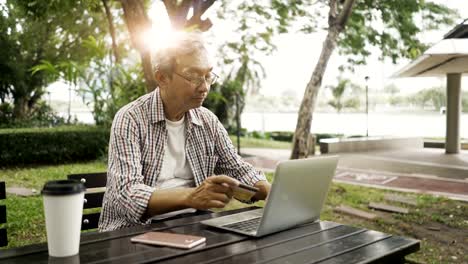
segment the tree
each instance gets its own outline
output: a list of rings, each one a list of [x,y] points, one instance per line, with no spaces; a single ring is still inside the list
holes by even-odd
[[[434,110],[438,111],[441,107],[446,105],[446,98],[445,89],[442,87],[433,87],[431,88],[422,90],[413,95],[410,99],[414,104],[419,106],[423,109],[428,105],[434,109]]]
[[[341,55],[348,55],[348,62],[352,65],[364,64],[370,54],[369,46],[377,46],[381,51],[381,58],[390,57],[394,63],[400,58],[415,58],[427,47],[417,39],[417,35],[422,29],[415,24],[416,16],[423,18],[428,29],[434,29],[443,24],[453,24],[454,12],[446,7],[428,1],[410,0],[378,0],[372,1],[338,0],[322,0],[317,3],[328,5],[327,34],[320,56],[307,85],[299,111],[296,129],[294,135],[291,159],[305,158],[309,155],[308,139],[317,97],[328,62],[334,50],[338,45]],[[374,26],[379,23],[383,24],[381,28]]]
[[[31,68],[46,59],[56,65],[60,61],[71,60],[79,62],[85,59],[86,49],[81,46],[82,41],[90,35],[99,35],[105,33],[103,18],[100,12],[96,12],[84,1],[76,1],[58,0],[54,2],[21,0],[8,1],[0,5],[0,94],[0,98],[5,102],[7,98],[11,99],[14,105],[13,118],[20,120],[27,118],[44,93],[44,88],[51,82],[56,81],[48,77],[46,73],[42,72],[32,75]]]
[[[393,96],[394,95],[398,94],[400,91],[400,90],[395,84],[391,84],[384,87],[384,92]]]
[[[236,37],[231,39],[219,47],[218,52],[218,57],[223,58],[220,65],[227,82],[231,84],[235,83],[238,90],[236,93],[239,106],[239,114],[243,111],[245,104],[244,99],[245,95],[256,95],[260,88],[260,82],[265,76],[265,71],[262,65],[258,59],[258,55],[271,55],[277,49],[273,42],[273,36],[287,32],[294,22],[300,17],[309,21],[314,24],[315,19],[309,14],[304,11],[304,6],[311,5],[312,1],[308,0],[304,1],[282,1],[274,0],[272,1],[245,1],[241,2],[231,1],[222,1],[218,14],[218,18],[228,21],[236,21],[236,27],[234,30]],[[228,127],[232,127],[236,108],[228,110]],[[240,122],[237,126],[241,127]]]
[[[337,86],[327,86],[332,92],[333,99],[328,101],[328,105],[332,106],[339,113],[345,108],[352,108],[356,109],[359,108],[360,103],[358,98],[356,97],[349,98],[345,99],[346,92],[349,90],[355,94],[360,91],[359,86],[355,85],[348,79],[343,79],[339,78]]]
[[[48,61],[43,60],[40,64],[33,67],[33,75],[43,71],[52,79],[59,77],[67,83],[70,87],[69,91],[74,90],[83,95],[83,100],[87,105],[92,104],[94,121],[97,125],[110,127],[114,116],[119,109],[123,106],[143,95],[146,91],[142,74],[138,64],[111,64],[110,54],[113,53],[104,40],[91,37],[83,41],[83,45],[88,51],[89,60],[80,64],[73,61],[65,61],[54,65]],[[69,119],[70,117],[70,105],[69,107]]]

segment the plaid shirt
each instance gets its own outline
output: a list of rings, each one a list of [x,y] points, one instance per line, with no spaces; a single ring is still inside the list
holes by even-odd
[[[165,147],[167,140],[167,132],[163,105],[158,88],[152,92],[123,107],[116,115],[112,126],[109,147],[109,158],[107,184],[99,225],[99,231],[108,231],[139,224],[146,224],[151,221],[143,218],[151,195],[155,190],[155,186],[162,167]],[[206,178],[214,174],[218,175],[223,174],[233,177],[246,184],[252,185],[261,180],[266,180],[264,175],[256,170],[249,164],[243,161],[236,151],[226,131],[215,115],[204,107],[189,110],[185,115],[186,129],[186,156],[192,170],[196,186],[200,185]]]

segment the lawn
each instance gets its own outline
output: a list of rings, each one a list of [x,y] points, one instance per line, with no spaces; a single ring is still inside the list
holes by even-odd
[[[468,203],[426,195],[399,193],[404,196],[411,196],[417,200],[417,206],[405,206],[411,210],[407,215],[373,212],[379,215],[380,219],[372,221],[365,220],[337,213],[332,210],[337,206],[342,204],[369,211],[367,206],[369,202],[382,202],[385,193],[395,192],[338,183],[334,183],[330,190],[321,218],[350,225],[358,226],[393,234],[416,238],[421,240],[421,251],[408,257],[414,263],[468,263],[467,253],[468,249]],[[45,231],[42,200],[40,196],[25,198],[9,195],[6,200],[0,202],[7,205],[8,219],[7,227],[9,239],[9,248],[31,244],[45,241]],[[106,171],[106,164],[100,160],[91,162],[63,165],[5,169],[0,172],[0,181],[5,181],[7,186],[21,186],[33,189],[40,190],[44,183],[48,180],[65,178],[67,174],[76,173]],[[238,208],[245,205],[235,202],[231,202],[226,209]],[[273,174],[267,174],[269,181],[273,180]],[[263,145],[269,145],[266,141]],[[262,206],[262,202],[256,204]]]

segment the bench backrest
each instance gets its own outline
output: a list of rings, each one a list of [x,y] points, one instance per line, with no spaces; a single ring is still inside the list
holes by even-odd
[[[0,228],[0,247],[3,247],[8,245],[7,232],[6,228]],[[7,222],[6,205],[0,205],[0,225],[5,223]],[[0,182],[0,200],[5,200],[6,198],[6,191],[5,182]]]
[[[68,179],[72,179],[80,181],[84,184],[87,190],[85,194],[83,207],[84,209],[82,220],[81,230],[85,230],[94,229],[98,227],[100,212],[86,213],[87,209],[101,208],[102,206],[103,198],[107,181],[107,172],[102,172],[100,173],[74,174],[71,174],[67,176]]]

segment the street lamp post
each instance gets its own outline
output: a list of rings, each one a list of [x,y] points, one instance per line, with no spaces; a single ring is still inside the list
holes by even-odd
[[[370,136],[369,135],[368,130],[368,84],[369,76],[365,76],[365,80],[366,84],[365,89],[366,87],[366,137]]]

